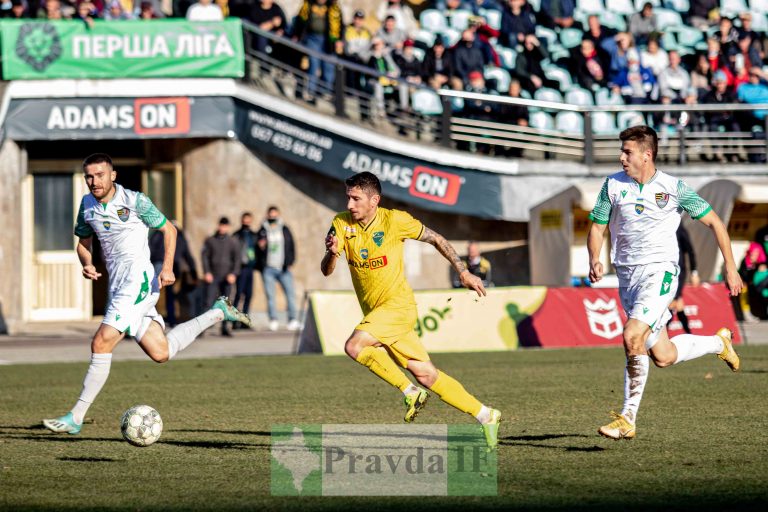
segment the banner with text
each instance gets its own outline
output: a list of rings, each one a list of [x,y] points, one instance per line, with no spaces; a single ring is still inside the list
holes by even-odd
[[[81,98],[59,99],[17,99],[10,102],[5,126],[7,134],[11,139],[19,141],[32,140],[83,140],[149,138],[224,137],[232,135],[233,125],[232,118],[233,100],[228,97],[147,97],[143,98]]]
[[[8,80],[19,79],[153,77],[242,77],[244,73],[244,54],[240,19],[229,19],[219,22],[190,22],[172,19],[158,19],[150,23],[142,20],[124,21],[94,21],[92,28],[79,21],[4,20],[0,24],[2,40],[3,79]]]
[[[345,137],[290,118],[242,101],[236,101],[235,125],[241,141],[250,148],[268,153],[329,176],[342,180],[357,172],[370,171],[381,179],[384,196],[428,209],[487,218],[502,218],[501,182],[498,174],[435,164],[372,147],[367,142]]]
[[[622,345],[622,330],[626,317],[621,307],[617,289],[520,287],[490,288],[486,297],[481,298],[466,290],[415,291],[418,308],[418,321],[414,327],[428,352],[445,352],[513,350],[520,346],[552,348],[561,347]],[[363,317],[354,292],[311,292],[309,298],[308,327],[302,333],[299,352],[320,351],[327,355],[344,355],[344,343]],[[684,296],[690,326],[694,334],[714,334],[720,327],[727,327],[734,332],[734,341],[738,343],[741,339],[727,291],[723,285],[705,285],[698,287],[685,287]],[[669,326],[670,337],[681,333],[679,322],[673,321]]]

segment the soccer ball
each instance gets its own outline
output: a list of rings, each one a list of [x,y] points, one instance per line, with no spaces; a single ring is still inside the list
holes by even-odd
[[[124,439],[133,445],[141,447],[148,446],[154,443],[160,438],[163,427],[163,422],[158,412],[152,407],[145,405],[137,405],[127,410],[123,415],[121,419],[121,431]]]

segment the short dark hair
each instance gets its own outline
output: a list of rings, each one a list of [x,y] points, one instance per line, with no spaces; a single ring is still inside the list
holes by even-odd
[[[114,165],[110,156],[104,153],[94,153],[85,158],[83,162],[83,171],[86,171],[87,167],[94,164],[105,163],[109,165],[111,169],[114,169]]]
[[[382,192],[381,184],[377,176],[370,172],[366,171],[352,175],[344,181],[347,188],[359,187],[364,192],[370,196],[377,194],[381,196]]]
[[[624,130],[620,133],[619,137],[622,142],[631,141],[637,142],[641,146],[644,151],[650,149],[652,153],[652,159],[655,163],[658,151],[658,136],[655,130],[646,125],[640,125],[631,127]]]
[[[267,214],[268,213],[272,211],[276,211],[278,212],[280,211],[278,207],[275,205],[270,205],[267,210]]]
[[[252,213],[248,211],[246,211],[241,214],[241,219],[247,217],[245,216],[252,217],[253,217]]]
[[[230,222],[228,218],[229,217],[223,216],[219,219],[219,224],[222,225],[229,225],[230,223]]]

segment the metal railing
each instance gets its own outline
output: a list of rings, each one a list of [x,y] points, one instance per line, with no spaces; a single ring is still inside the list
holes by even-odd
[[[263,31],[247,21],[243,21],[246,58],[246,82],[262,90],[304,102],[322,112],[359,123],[372,125],[382,133],[495,156],[536,158],[578,161],[589,165],[616,161],[618,157],[618,132],[627,125],[644,123],[653,126],[660,135],[659,159],[678,163],[733,160],[764,163],[768,154],[768,116],[758,121],[754,112],[768,109],[768,104],[622,105],[587,106],[443,89],[436,91],[423,85],[404,84],[370,68],[337,56],[313,50],[292,40]],[[503,104],[526,106],[534,118],[543,113],[551,126],[532,123],[521,126],[494,119],[472,117],[465,114],[463,106],[472,101],[489,105],[494,112]],[[425,112],[409,102],[399,102],[398,91],[407,86],[409,99],[420,89],[437,95],[438,107]],[[334,67],[333,83],[317,79],[316,89],[312,91],[306,63],[310,57]],[[709,114],[728,112],[742,118],[742,131],[724,131],[710,122]],[[384,103],[375,95],[376,83],[389,83]],[[254,48],[258,38],[266,42],[267,51],[258,51]],[[572,113],[568,123],[556,123],[563,113]],[[624,113],[636,113],[634,121],[616,122],[629,115]]]

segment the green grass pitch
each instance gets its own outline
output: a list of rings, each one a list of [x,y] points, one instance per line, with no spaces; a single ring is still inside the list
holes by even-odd
[[[637,439],[618,442],[598,437],[596,428],[609,420],[608,411],[621,408],[623,352],[619,349],[533,350],[504,353],[436,354],[433,359],[440,368],[462,381],[470,392],[504,412],[499,451],[499,496],[490,498],[295,498],[270,496],[270,425],[283,423],[397,423],[403,412],[400,395],[356,363],[342,357],[291,356],[175,361],[163,366],[148,362],[114,362],[108,383],[89,413],[80,436],[55,435],[40,429],[40,419],[65,413],[78,395],[87,363],[0,366],[0,510],[287,510],[535,510],[764,510],[768,501],[768,347],[741,347],[743,372],[734,375],[713,355],[664,370],[652,368],[639,416]],[[120,439],[119,417],[126,408],[143,402],[157,408],[166,423],[162,439],[150,448],[136,448]],[[457,423],[473,421],[434,399],[417,419],[421,423]]]

